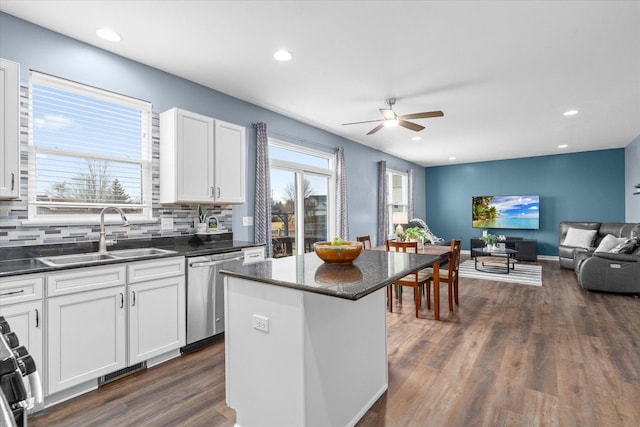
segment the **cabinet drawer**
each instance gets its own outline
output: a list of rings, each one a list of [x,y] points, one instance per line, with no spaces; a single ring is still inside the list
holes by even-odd
[[[167,277],[171,277],[179,275],[184,275],[185,271],[185,257],[172,257],[146,261],[133,262],[128,264],[128,283],[135,283]]]
[[[63,273],[56,273],[48,275],[47,280],[47,296],[51,297],[73,293],[99,289],[122,285],[126,284],[126,267],[122,264],[115,266],[90,267],[70,270]]]
[[[28,275],[22,276],[0,278],[0,306],[5,306],[11,304],[42,299],[43,295],[44,277],[43,275]]]

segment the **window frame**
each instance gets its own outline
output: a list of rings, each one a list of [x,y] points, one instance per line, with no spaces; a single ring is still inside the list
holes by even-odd
[[[304,199],[303,190],[303,181],[305,175],[309,175],[320,176],[328,178],[327,199],[327,229],[330,236],[335,227],[337,212],[336,213],[335,190],[336,174],[335,155],[322,151],[289,143],[269,137],[268,140],[268,145],[328,160],[328,169],[301,163],[269,158],[269,163],[270,173],[272,168],[289,171],[295,173],[297,196],[295,210],[299,210],[298,201]],[[304,215],[296,215],[296,242],[304,242]],[[296,254],[300,255],[304,254],[304,244],[298,244],[296,247]]]
[[[409,196],[408,172],[405,172],[387,168],[386,173],[387,188],[385,190],[387,193],[387,204],[386,208],[387,216],[387,235],[389,239],[395,238],[395,228],[396,226],[393,221],[394,208],[402,207],[403,208],[394,212],[406,212],[408,220]],[[392,197],[393,193],[393,175],[402,176],[402,193],[403,203],[395,203]]]
[[[101,221],[99,213],[67,213],[58,215],[46,214],[38,214],[38,207],[42,206],[74,208],[101,208],[109,206],[116,206],[124,209],[141,208],[141,214],[126,214],[130,222],[148,222],[153,221],[152,148],[153,143],[152,128],[152,103],[81,83],[39,72],[30,69],[28,99],[28,192],[28,218],[25,224],[97,224]],[[88,156],[83,156],[84,152],[78,151],[35,146],[34,137],[34,111],[33,84],[45,86],[104,101],[140,110],[141,116],[140,132],[141,136],[140,159],[136,159],[108,155],[92,154]],[[104,160],[130,164],[140,165],[141,176],[140,185],[142,203],[94,203],[72,202],[46,202],[37,200],[36,158],[38,154],[66,156],[70,156],[92,160]],[[106,221],[119,220],[119,216],[114,214],[106,214]],[[116,175],[114,179],[120,178]]]

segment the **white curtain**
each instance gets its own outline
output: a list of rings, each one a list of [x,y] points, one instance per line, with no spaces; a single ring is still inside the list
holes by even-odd
[[[270,174],[268,150],[268,144],[267,125],[264,123],[257,123],[253,126],[256,128],[256,187],[255,200],[254,223],[254,235],[255,243],[265,244],[265,257],[272,257],[272,247],[271,243],[272,239],[271,222],[271,199]]]
[[[348,220],[347,199],[346,174],[344,156],[344,147],[335,147],[336,169],[336,232],[335,236],[339,236],[348,241]]]

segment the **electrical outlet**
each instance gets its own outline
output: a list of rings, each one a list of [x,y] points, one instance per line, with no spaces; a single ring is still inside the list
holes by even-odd
[[[246,216],[244,217],[243,218],[243,226],[253,226],[254,224],[254,220],[253,216]]]
[[[254,329],[269,333],[269,318],[261,315],[254,314],[253,317],[253,325]]]
[[[173,230],[174,225],[173,218],[174,217],[161,217],[161,230]]]

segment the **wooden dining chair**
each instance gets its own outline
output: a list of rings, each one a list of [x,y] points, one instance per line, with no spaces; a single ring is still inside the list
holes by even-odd
[[[365,235],[367,236],[360,236],[356,237],[356,241],[359,242],[361,242],[363,245],[363,249],[371,249],[372,245],[371,242],[370,235]]]
[[[449,310],[453,312],[453,301],[457,305],[459,305],[458,294],[458,274],[461,252],[461,239],[453,239],[451,242],[449,254],[449,259],[447,263],[447,269],[441,268],[439,270],[439,279],[440,283],[447,283],[448,295]],[[432,275],[426,285],[426,296],[427,308],[430,309],[430,292],[433,273],[432,268],[424,269]]]
[[[393,300],[392,290],[393,286],[408,286],[414,288],[415,316],[418,317],[419,309],[422,304],[422,287],[431,280],[432,273],[424,269],[408,274],[387,287],[387,295],[390,312],[392,312]],[[392,251],[408,253],[417,253],[418,246],[418,242],[404,242],[387,240],[385,243],[387,251]],[[399,304],[402,304],[402,293],[400,287],[400,291],[398,294],[398,300]]]

